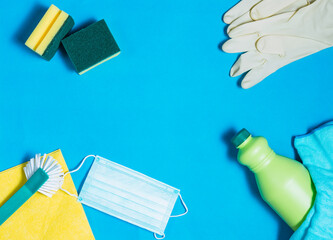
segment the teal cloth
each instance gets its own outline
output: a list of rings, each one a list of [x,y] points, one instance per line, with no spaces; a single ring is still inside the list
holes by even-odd
[[[317,128],[308,134],[301,136],[295,138],[294,144],[304,164],[308,169],[315,185],[317,192],[314,204],[303,223],[291,237],[290,240],[310,240],[333,239],[333,120]]]

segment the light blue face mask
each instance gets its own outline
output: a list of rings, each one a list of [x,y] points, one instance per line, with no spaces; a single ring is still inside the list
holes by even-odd
[[[78,201],[86,205],[113,216],[150,231],[154,233],[155,238],[160,239],[164,238],[164,231],[170,217],[178,217],[186,214],[188,210],[180,194],[180,190],[158,181],[143,174],[98,156],[90,155],[85,157],[78,168],[64,175],[78,171],[88,157],[95,157],[94,161],[78,197]],[[170,216],[178,197],[178,195],[185,209],[185,213],[175,216]],[[76,195],[70,193],[63,189],[62,190],[71,195],[77,197]],[[159,237],[155,234],[162,235]]]

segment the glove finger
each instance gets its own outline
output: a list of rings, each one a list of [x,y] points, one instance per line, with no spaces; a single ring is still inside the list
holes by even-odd
[[[256,41],[258,40],[258,36],[255,34],[250,34],[252,35],[248,35],[237,37],[238,38],[233,38],[229,40],[223,44],[222,49],[224,52],[231,53],[238,53],[245,52],[253,50],[256,50]]]
[[[310,39],[298,37],[291,36],[275,35],[269,35],[261,38],[257,41],[256,46],[257,50],[262,53],[267,54],[273,54],[286,57],[294,61],[322,50],[326,48],[330,47],[330,45],[325,43],[320,42]]]
[[[255,85],[260,82],[265,78],[279,69],[293,62],[310,55],[327,48],[332,46],[328,44],[320,42],[310,39],[303,38],[290,36],[264,36],[258,40],[257,47],[265,61],[262,65],[253,68],[247,74],[242,81],[241,86],[244,88],[249,88]]]
[[[256,5],[250,10],[250,16],[253,20],[257,20],[269,17],[283,12],[287,12],[294,11],[304,6],[308,5],[308,1],[306,0],[266,0],[260,2]]]
[[[263,80],[268,76],[271,74],[268,70],[266,65],[264,64],[260,66],[252,69],[248,72],[244,78],[241,83],[241,87],[244,89],[247,89],[252,87],[257,84]]]
[[[230,76],[235,77],[240,75],[248,71],[261,65],[265,63],[265,60],[259,52],[255,51],[252,51],[242,54],[232,67],[230,71]]]
[[[251,17],[250,16],[250,12],[247,12],[241,16],[240,17],[236,19],[231,23],[230,24],[227,29],[227,33],[229,33],[231,30],[240,25],[251,22],[253,21]]]
[[[284,44],[280,44],[282,43],[278,41],[280,40],[282,41],[284,40],[283,36],[271,35],[260,37],[256,43],[256,48],[259,52],[267,54],[273,54],[283,56],[285,55],[285,50],[283,47]]]
[[[228,34],[230,38],[233,38],[244,35],[256,33],[259,36],[266,35],[272,33],[278,34],[281,32],[285,31],[285,25],[295,12],[289,12],[287,13],[280,14],[272,17],[261,20],[255,21],[249,23],[243,24],[231,30]]]
[[[230,23],[227,29],[227,33],[228,33],[233,29],[236,27],[245,23],[253,22],[254,20],[258,20],[266,18],[275,15],[279,14],[298,10],[300,8],[305,6],[309,4],[307,0],[293,0],[290,4],[290,0],[283,0],[281,4],[280,4],[280,1],[272,0],[265,0],[267,1],[262,1],[260,2],[247,12]],[[281,5],[279,5],[275,7],[270,5],[279,4]],[[285,3],[285,5],[281,6],[282,3]],[[291,5],[286,6],[287,4],[288,3]]]
[[[223,21],[227,24],[229,24],[242,15],[247,12],[256,4],[262,0],[242,0],[224,14],[223,19]]]
[[[292,62],[292,60],[288,58],[275,55],[263,54],[265,61],[263,64],[250,70],[246,75],[244,78],[241,83],[242,88],[247,89],[259,83],[267,77],[278,70],[279,69]]]

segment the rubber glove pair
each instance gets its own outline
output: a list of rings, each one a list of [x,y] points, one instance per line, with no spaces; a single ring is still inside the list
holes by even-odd
[[[231,53],[244,52],[232,67],[230,73],[233,77],[248,72],[242,81],[241,87],[245,88],[249,88],[260,82],[265,78],[280,68],[292,62],[327,48],[333,46],[333,0],[317,0],[313,2],[308,2],[304,0],[243,0],[225,14],[224,21],[229,24],[228,33],[231,39],[224,43],[222,50]]]

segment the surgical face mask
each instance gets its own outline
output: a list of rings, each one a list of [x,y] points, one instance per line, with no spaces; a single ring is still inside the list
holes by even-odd
[[[79,170],[88,157],[95,157],[94,161],[78,197],[78,201],[86,205],[130,223],[150,231],[154,233],[155,238],[160,239],[164,238],[164,231],[170,217],[179,217],[186,214],[188,210],[180,194],[180,190],[158,181],[143,174],[98,156],[88,155],[82,162],[78,168],[65,174],[71,173]],[[185,213],[175,216],[171,216],[172,210],[179,195],[179,197],[185,209]],[[77,197],[76,195],[70,193],[63,189],[62,190],[71,195]],[[159,238],[156,234],[163,236]]]

